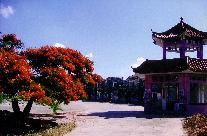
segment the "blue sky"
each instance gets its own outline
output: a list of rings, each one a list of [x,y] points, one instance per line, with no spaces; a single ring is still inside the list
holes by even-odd
[[[144,59],[162,59],[162,49],[152,43],[151,32],[150,30],[161,32],[170,28],[179,22],[181,17],[183,17],[185,22],[198,29],[207,32],[207,12],[206,8],[207,2],[206,0],[176,0],[172,1],[168,0],[164,1],[160,0],[77,0],[0,0],[0,30],[3,34],[8,33],[16,33],[17,37],[21,38],[24,43],[26,48],[31,47],[39,47],[43,45],[51,45],[56,43],[81,51],[84,55],[88,55],[94,62],[95,72],[101,75],[105,78],[109,76],[126,77],[133,74],[131,67]],[[177,57],[178,55],[168,53],[168,58]],[[204,57],[207,58],[207,50],[205,46],[204,51]],[[189,54],[193,57],[196,54]]]

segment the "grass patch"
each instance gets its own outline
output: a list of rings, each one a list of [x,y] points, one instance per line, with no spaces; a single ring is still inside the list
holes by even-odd
[[[71,131],[75,126],[75,123],[67,123],[65,124],[60,124],[57,126],[49,128],[45,130],[40,130],[37,132],[31,132],[25,136],[62,136],[67,133]]]
[[[188,135],[189,136],[207,136],[207,116],[206,116],[202,114],[197,114],[186,118],[185,120],[184,118],[183,125],[184,131],[185,129]]]

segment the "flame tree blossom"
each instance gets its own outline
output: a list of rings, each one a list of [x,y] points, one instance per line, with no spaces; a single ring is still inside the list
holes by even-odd
[[[0,42],[0,48],[9,49],[21,49],[23,46],[23,44],[21,40],[17,39],[16,35],[14,34],[6,34],[2,36],[1,35]]]
[[[54,100],[68,104],[72,100],[78,100],[83,98],[87,96],[84,90],[87,84],[95,85],[97,76],[94,76],[93,71],[93,62],[79,52],[69,48],[65,48],[50,46],[44,46],[37,49],[28,49],[21,54],[26,57],[36,76],[35,78],[35,82],[40,83],[46,92],[46,95]]]
[[[12,98],[20,98],[29,101],[23,111],[24,115],[28,115],[31,109],[33,102],[37,102],[43,104],[51,106],[58,105],[63,102],[66,104],[73,100],[78,100],[87,97],[85,90],[86,85],[95,85],[98,81],[102,79],[99,75],[93,73],[93,62],[79,52],[75,50],[69,48],[65,48],[50,46],[44,46],[40,48],[31,49],[27,49],[19,53],[14,50],[17,49],[22,48],[23,43],[15,37],[17,36],[13,34],[9,34],[7,35],[3,35],[0,39],[0,93],[5,94]],[[18,99],[12,99],[12,105],[14,112],[19,113],[20,111],[18,104]]]
[[[40,84],[35,83],[31,78],[32,76],[31,72],[31,68],[28,63],[25,56],[21,56],[16,52],[15,51],[16,48],[20,48],[22,47],[22,43],[19,39],[18,41],[16,37],[14,34],[9,34],[7,35],[3,35],[0,39],[0,68],[0,92],[1,96],[2,94],[7,96],[7,98],[12,99],[12,106],[15,113],[19,113],[20,111],[18,104],[18,97],[24,94],[25,98],[28,100],[32,99],[36,101],[37,101],[41,100],[46,98],[45,93],[43,89],[41,88]],[[29,108],[25,108],[25,110],[28,109]]]

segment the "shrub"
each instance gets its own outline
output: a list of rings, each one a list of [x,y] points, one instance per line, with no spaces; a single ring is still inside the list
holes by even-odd
[[[205,115],[201,114],[197,114],[186,118],[185,120],[184,118],[183,127],[187,132],[188,135],[191,136],[207,136],[207,117]]]

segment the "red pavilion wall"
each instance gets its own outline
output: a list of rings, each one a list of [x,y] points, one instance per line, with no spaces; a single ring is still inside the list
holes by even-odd
[[[200,113],[207,114],[207,105],[205,104],[203,105],[187,105],[187,111],[189,114]]]
[[[186,107],[186,112],[190,114],[198,113],[202,113],[207,114],[207,104],[200,104],[194,105],[190,104],[190,74],[182,74],[181,76],[180,74],[179,81],[179,89],[183,89],[184,91],[184,95],[186,99],[184,103],[185,103]]]

